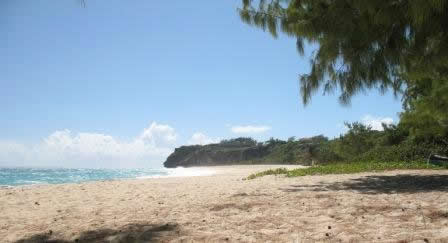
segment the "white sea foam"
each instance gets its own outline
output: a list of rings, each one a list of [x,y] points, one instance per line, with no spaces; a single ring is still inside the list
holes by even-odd
[[[216,173],[216,171],[211,169],[205,168],[191,168],[177,167],[177,168],[170,169],[172,168],[166,168],[162,169],[165,175],[161,175],[141,176],[136,178],[139,179],[158,178],[177,177],[183,177],[204,176],[208,176],[212,175]]]
[[[30,185],[43,184],[47,184],[47,183],[43,181],[27,180],[17,180],[17,183],[21,185]]]

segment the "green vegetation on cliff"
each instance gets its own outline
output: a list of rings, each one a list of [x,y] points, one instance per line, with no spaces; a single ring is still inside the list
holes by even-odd
[[[272,138],[266,142],[260,143],[250,138],[240,138],[224,140],[217,144],[185,146],[176,149],[166,160],[164,167],[221,165],[238,164],[298,164],[302,165],[323,164],[332,164],[340,162],[354,162],[354,161],[387,163],[392,162],[423,162],[432,154],[447,154],[448,146],[442,142],[434,141],[421,141],[410,135],[406,128],[400,125],[383,125],[383,131],[372,130],[369,126],[359,123],[346,123],[348,131],[339,137],[331,139],[321,135],[315,137],[296,139],[292,137],[285,141]]]
[[[269,153],[269,148],[251,138],[235,138],[237,139],[224,140],[217,144],[183,146],[175,149],[175,150],[167,159],[164,163],[164,167],[171,168],[181,166],[185,167],[194,166],[226,165],[240,163],[250,163],[250,161],[262,158]]]

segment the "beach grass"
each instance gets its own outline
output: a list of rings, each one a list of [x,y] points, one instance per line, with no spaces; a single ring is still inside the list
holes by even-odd
[[[418,170],[429,169],[434,170],[443,169],[447,169],[447,166],[441,166],[437,165],[429,164],[425,162],[353,162],[351,163],[335,163],[322,165],[296,169],[288,170],[284,168],[273,169],[249,175],[246,179],[250,180],[259,177],[270,175],[285,175],[288,177],[294,177],[312,175],[343,174],[351,174],[365,172],[377,172],[393,170]]]
[[[256,179],[254,178],[270,175],[274,175],[287,174],[289,171],[285,168],[278,168],[276,169],[272,169],[261,172],[256,173],[249,175],[246,179],[250,180],[251,179]]]

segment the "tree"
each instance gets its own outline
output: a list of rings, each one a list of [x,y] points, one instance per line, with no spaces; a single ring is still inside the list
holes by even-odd
[[[300,55],[304,56],[304,47],[306,43],[315,43],[318,47],[311,57],[311,72],[300,76],[302,103],[307,104],[315,92],[322,89],[325,94],[339,90],[340,94],[339,99],[342,104],[348,104],[352,95],[371,89],[377,89],[383,92],[391,89],[397,95],[402,95],[404,111],[402,119],[411,129],[412,136],[419,136],[423,134],[439,137],[446,137],[448,133],[448,95],[447,88],[448,64],[448,3],[444,0],[258,0],[243,0],[243,6],[239,11],[242,21],[270,32],[276,38],[279,31],[297,39],[297,49]],[[428,124],[431,128],[431,132],[425,131]]]
[[[400,125],[409,131],[416,140],[433,141],[438,142],[448,146],[448,77],[441,77],[437,79],[422,79],[409,87],[408,91],[417,97],[409,98],[405,107],[405,111],[401,115]],[[414,92],[417,88],[419,91]]]
[[[367,126],[361,123],[357,122],[351,123],[345,123],[345,125],[348,129],[347,133],[340,138],[339,149],[340,154],[347,158],[352,158],[367,151],[373,147],[374,148],[377,131],[372,130],[371,126]]]
[[[248,137],[237,137],[239,138],[235,138],[221,141],[220,144],[224,145],[239,146],[255,146],[257,145],[257,141],[255,139]]]
[[[284,148],[283,157],[283,162],[285,162],[290,163],[295,162],[296,158],[296,153],[295,155],[296,147],[295,137],[291,137],[289,138],[288,138],[287,142]]]

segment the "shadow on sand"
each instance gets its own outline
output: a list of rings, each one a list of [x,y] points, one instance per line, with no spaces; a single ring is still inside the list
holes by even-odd
[[[60,239],[51,232],[36,234],[15,242],[18,243],[74,243],[72,242],[81,243],[106,242],[157,242],[167,238],[179,237],[179,232],[177,224],[166,224],[162,225],[146,224],[129,224],[117,229],[100,229],[82,232],[77,238],[71,241]]]
[[[402,174],[404,175],[385,176],[375,175],[362,177],[342,182],[332,183],[324,183],[312,185],[293,185],[289,188],[280,189],[286,192],[315,191],[354,191],[366,194],[379,194],[383,193],[387,194],[398,193],[414,193],[436,191],[448,192],[448,175],[422,175]]]

